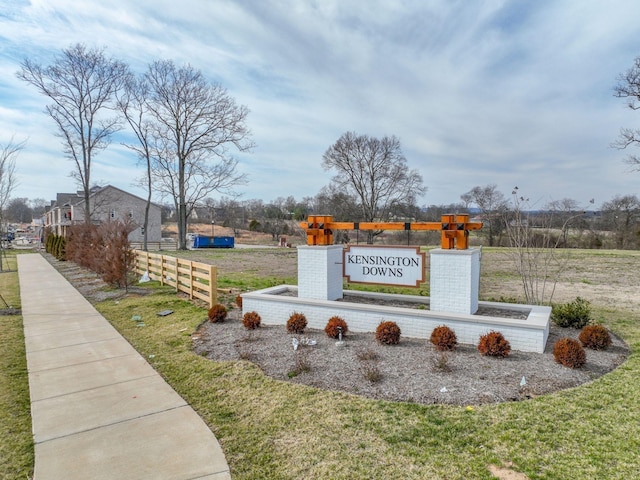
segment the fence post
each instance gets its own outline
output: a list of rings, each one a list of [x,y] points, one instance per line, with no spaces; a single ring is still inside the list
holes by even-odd
[[[193,261],[189,261],[189,295],[190,299],[194,299],[193,292],[194,289],[193,284],[193,269],[194,271]]]
[[[213,307],[217,302],[217,270],[216,266],[211,265],[209,275],[210,297],[210,307]]]
[[[176,285],[176,290],[177,294],[180,290],[179,273],[179,265],[180,259],[177,257],[175,257],[174,268],[174,277]]]

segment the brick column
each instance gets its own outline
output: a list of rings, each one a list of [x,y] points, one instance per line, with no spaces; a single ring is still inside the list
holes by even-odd
[[[343,295],[343,245],[330,245],[328,246],[298,246],[298,298],[329,300],[341,299]]]
[[[430,250],[430,311],[436,311],[469,314],[474,314],[478,308],[480,265],[480,249],[455,250],[439,249]]]

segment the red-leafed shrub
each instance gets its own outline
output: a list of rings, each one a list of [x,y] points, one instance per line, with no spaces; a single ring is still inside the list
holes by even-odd
[[[261,322],[261,318],[259,314],[254,311],[244,313],[243,318],[243,324],[247,330],[253,330],[259,327]]]
[[[563,338],[554,343],[553,354],[556,362],[561,364],[569,368],[581,368],[586,362],[586,354],[581,344],[576,340],[569,338]]]
[[[478,350],[483,356],[506,357],[510,354],[511,348],[509,342],[504,337],[502,333],[496,331],[493,331],[481,336],[478,345]]]
[[[294,334],[302,334],[307,326],[307,321],[305,315],[301,313],[295,312],[289,317],[286,326],[288,332]]]
[[[328,321],[326,325],[324,330],[328,337],[338,339],[340,331],[344,335],[348,330],[347,324],[345,320],[338,316],[332,316]]]
[[[379,343],[387,345],[395,345],[399,343],[400,339],[401,331],[399,327],[395,322],[389,321],[382,321],[376,329],[376,339]]]
[[[579,335],[579,339],[583,346],[595,350],[606,350],[611,344],[611,336],[605,327],[601,325],[588,325],[582,329]]]
[[[208,314],[208,318],[210,322],[215,323],[220,323],[225,321],[227,314],[227,310],[225,306],[221,304],[216,304],[209,309]]]
[[[236,302],[237,307],[241,309],[242,307],[242,301],[243,299],[241,295],[237,295],[235,299],[235,304]]]
[[[432,332],[430,338],[430,342],[434,345],[437,350],[442,351],[451,351],[456,349],[457,343],[457,338],[455,332],[450,328],[444,325],[435,328]]]

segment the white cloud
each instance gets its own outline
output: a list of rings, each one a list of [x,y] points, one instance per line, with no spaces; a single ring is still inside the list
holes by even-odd
[[[150,61],[163,58],[193,65],[228,88],[230,94],[251,110],[248,120],[257,146],[252,155],[238,154],[242,170],[250,175],[250,184],[241,188],[244,199],[315,195],[331,176],[321,168],[321,155],[344,131],[399,137],[411,168],[419,168],[429,189],[423,203],[452,203],[473,186],[496,183],[507,195],[515,184],[541,198],[574,198],[583,204],[593,197],[603,202],[616,194],[636,193],[639,177],[624,174],[623,153],[609,148],[621,126],[636,126],[640,120],[611,94],[617,75],[627,69],[640,51],[636,21],[640,13],[640,5],[619,0],[610,2],[515,2],[407,1],[403,2],[309,1],[137,1],[114,0],[107,6],[98,1],[45,0],[13,3],[0,14],[0,50],[9,61],[0,65],[0,142],[10,133],[29,138],[29,147],[21,154],[22,196],[53,198],[55,192],[74,185],[67,175],[73,164],[64,158],[50,121],[42,111],[47,101],[14,77],[24,56],[48,64],[60,50],[78,42],[107,47],[107,51],[142,71]],[[113,146],[96,157],[96,178],[129,189],[128,178],[137,175],[134,155]]]

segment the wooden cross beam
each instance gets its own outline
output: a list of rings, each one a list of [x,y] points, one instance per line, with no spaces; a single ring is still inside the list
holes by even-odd
[[[441,222],[334,222],[331,215],[315,215],[309,216],[307,221],[299,224],[306,232],[308,245],[333,245],[333,230],[403,230],[407,231],[436,230],[441,230],[441,248],[463,250],[468,249],[468,242],[469,230],[480,230],[483,224],[479,222],[470,222],[469,215],[465,214],[459,215],[449,214],[441,216]]]

